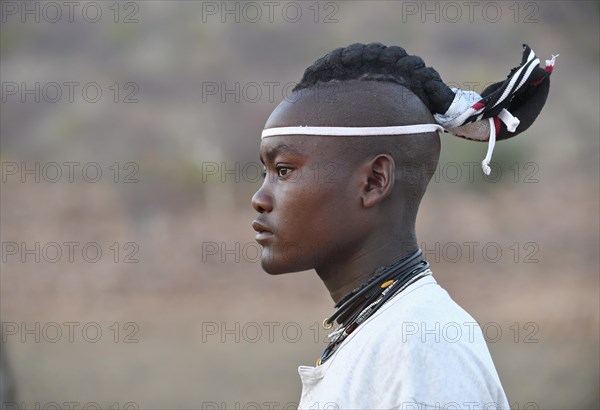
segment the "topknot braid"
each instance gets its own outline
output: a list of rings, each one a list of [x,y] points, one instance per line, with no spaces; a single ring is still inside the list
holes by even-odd
[[[325,83],[336,80],[343,81],[354,79],[391,82],[403,85],[419,97],[432,113],[445,113],[456,95],[442,80],[438,72],[430,67],[426,67],[424,62],[420,57],[408,55],[402,47],[394,46],[386,46],[380,43],[374,43],[366,44],[356,43],[343,48],[337,48],[319,59],[312,65],[306,69],[301,81],[294,87],[293,91],[309,88],[321,83]]]

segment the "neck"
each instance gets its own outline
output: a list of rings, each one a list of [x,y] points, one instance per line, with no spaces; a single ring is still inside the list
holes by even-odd
[[[352,256],[349,260],[343,261],[337,261],[337,263],[317,268],[317,273],[327,288],[335,304],[355,289],[373,277],[376,270],[381,267],[385,267],[390,265],[394,262],[411,254],[418,249],[416,240],[413,234],[409,234],[402,240],[395,238],[384,241],[378,245],[364,248]]]

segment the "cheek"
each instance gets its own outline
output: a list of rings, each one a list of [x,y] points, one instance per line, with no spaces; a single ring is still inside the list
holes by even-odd
[[[278,214],[278,220],[280,230],[289,240],[293,240],[306,234],[314,231],[320,224],[321,219],[321,214],[326,207],[326,201],[324,197],[324,193],[318,187],[313,184],[309,184],[304,181],[297,181],[282,188],[276,197],[275,208],[275,213]]]
[[[341,230],[351,226],[352,202],[346,190],[338,184],[328,183],[317,183],[310,181],[301,181],[286,188],[279,209],[281,220],[282,228],[289,240],[308,240],[318,243],[337,240]]]

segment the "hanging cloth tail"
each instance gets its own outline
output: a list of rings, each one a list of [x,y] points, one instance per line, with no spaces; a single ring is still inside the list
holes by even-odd
[[[524,44],[524,49],[521,64],[511,70],[506,80],[492,84],[485,89],[480,95],[472,91],[466,91],[454,88],[455,96],[447,111],[443,114],[435,114],[434,118],[446,130],[456,136],[468,139],[482,141],[488,141],[488,148],[486,156],[481,165],[485,174],[489,175],[491,157],[496,141],[513,137],[529,128],[541,111],[545,103],[549,89],[549,78],[554,68],[557,55],[553,55],[551,59],[546,61],[546,68],[539,67],[540,61],[532,49]]]

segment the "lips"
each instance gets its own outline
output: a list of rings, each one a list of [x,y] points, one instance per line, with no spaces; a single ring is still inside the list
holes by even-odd
[[[257,232],[258,232],[256,236],[255,235],[255,240],[261,245],[267,242],[267,241],[273,237],[273,233],[268,226],[267,226],[263,223],[257,220],[254,220],[252,224],[253,229]]]

